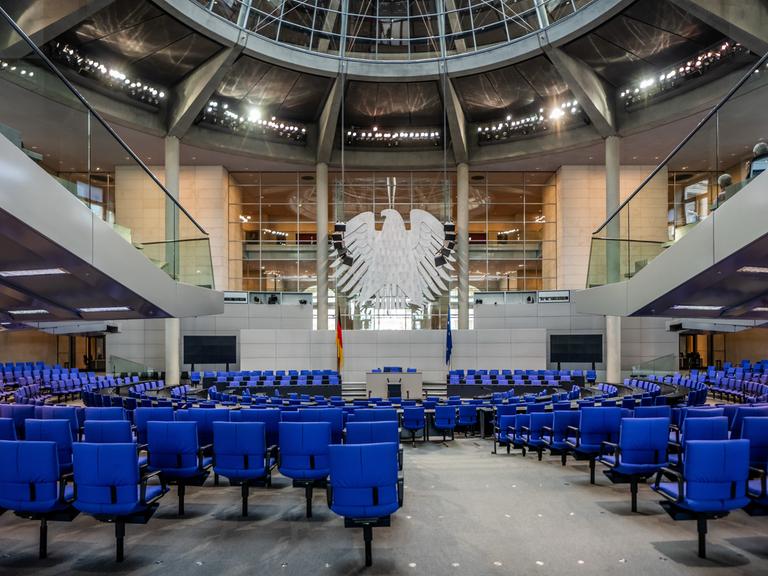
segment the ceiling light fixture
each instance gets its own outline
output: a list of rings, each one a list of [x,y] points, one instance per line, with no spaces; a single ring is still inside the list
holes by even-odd
[[[753,307],[753,312],[768,312],[768,307],[755,307],[754,309]]]
[[[768,274],[768,267],[750,266],[745,266],[737,270],[741,273],[751,273]]]
[[[69,274],[66,270],[59,268],[51,268],[49,269],[33,269],[11,270],[0,271],[0,277],[10,278],[15,277],[26,277],[39,276],[54,275]]]
[[[112,312],[130,311],[132,309],[127,306],[112,306],[110,307],[96,307],[78,308],[78,312],[89,313]]]
[[[18,310],[9,310],[7,314],[14,315],[40,315],[50,313],[44,309],[20,309]]]
[[[675,305],[671,308],[674,310],[682,310],[705,311],[718,311],[723,309],[723,306],[705,305]]]

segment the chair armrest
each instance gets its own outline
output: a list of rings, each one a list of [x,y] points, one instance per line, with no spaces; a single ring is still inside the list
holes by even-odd
[[[566,431],[567,433],[572,432],[573,432],[573,434],[576,439],[576,445],[577,447],[580,443],[580,429],[577,427],[571,426],[567,426]]]
[[[544,425],[546,426],[542,426],[541,431],[542,438],[546,434],[548,434],[550,439],[550,444],[553,440],[553,432],[552,427]]]
[[[615,464],[620,464],[620,450],[619,445],[613,442],[602,441],[600,447],[600,452],[599,457],[602,458],[605,454],[615,453],[616,457]]]
[[[675,433],[675,443],[679,445],[680,445],[680,428],[678,425],[674,424],[670,424],[669,429],[670,431]]]
[[[198,447],[198,467],[203,470],[203,460],[206,452],[212,451],[213,446],[212,444],[209,444]]]
[[[62,474],[59,479],[59,483],[60,497],[61,501],[67,501],[64,497],[66,485],[72,480],[74,486],[74,474],[70,472],[71,473]],[[68,501],[70,502],[74,500],[74,498]]]
[[[761,481],[761,489],[760,496],[761,498],[765,497],[768,492],[768,475],[764,470],[750,466],[749,471],[759,478]]]
[[[140,498],[142,503],[146,504],[150,504],[158,500],[166,492],[166,485],[164,479],[159,471],[155,471],[143,475],[140,481]],[[157,477],[160,480],[162,488],[162,493],[147,502],[146,498],[146,492],[149,479]]]
[[[654,488],[658,489],[662,476],[665,476],[676,481],[678,485],[678,496],[677,501],[682,501],[684,498],[684,478],[682,473],[667,467],[661,467],[657,473],[654,482]],[[662,494],[664,496],[668,499],[672,499]]]

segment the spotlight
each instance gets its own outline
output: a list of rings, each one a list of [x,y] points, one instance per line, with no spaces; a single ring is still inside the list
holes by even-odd
[[[435,266],[439,267],[443,266],[448,263],[446,259],[442,254],[438,254],[440,255],[435,256],[434,263],[435,261]]]

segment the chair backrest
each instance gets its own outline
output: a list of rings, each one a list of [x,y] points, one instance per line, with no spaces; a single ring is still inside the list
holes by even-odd
[[[659,465],[664,464],[668,461],[667,454],[667,448],[669,437],[669,418],[661,417],[659,418],[626,418],[621,421],[619,445],[621,452],[621,461],[625,464],[646,464]]]
[[[477,404],[470,404],[468,405],[460,405],[458,408],[459,419],[463,421],[473,421],[477,419]]]
[[[126,420],[126,415],[125,410],[121,407],[85,407],[85,420]]]
[[[114,443],[104,444],[81,442],[74,445],[74,482],[76,489],[75,507],[82,511],[94,514],[119,515],[133,512],[140,498],[138,485],[140,480],[139,467],[136,455],[136,443]]]
[[[84,423],[85,442],[94,444],[117,443],[133,443],[133,437],[130,422],[125,420],[107,421],[91,420]]]
[[[279,442],[279,426],[281,419],[281,410],[272,408],[252,408],[232,411],[230,415],[230,421],[235,422],[261,422],[265,424],[265,429],[267,446],[277,446]]]
[[[768,417],[768,406],[744,406],[738,408],[734,419],[731,426],[731,437],[737,439],[741,437],[741,429],[743,420],[748,417]]]
[[[351,420],[355,422],[361,422],[398,421],[397,409],[383,408],[370,408],[368,409],[358,409],[354,411],[354,416]]]
[[[724,503],[739,499],[745,499],[749,462],[749,440],[724,440],[722,441],[689,441],[686,445],[686,456],[684,466],[684,477],[686,481],[686,500],[695,501],[699,508],[709,507],[718,510],[723,508]]]
[[[12,418],[0,418],[0,440],[14,441],[17,439],[16,430],[14,422]]]
[[[579,424],[581,444],[590,445],[598,445],[603,441],[615,441],[618,439],[620,426],[622,417],[622,409],[618,407],[586,407],[581,410],[581,416]]]
[[[224,469],[231,471],[264,470],[265,458],[267,449],[266,440],[266,425],[261,422],[213,422],[214,452],[214,469]]]
[[[721,408],[689,408],[685,410],[684,417],[685,419],[690,418],[715,417],[719,417],[724,416],[724,410]]]
[[[332,496],[330,506],[335,513],[350,518],[373,518],[389,516],[399,508],[397,484],[398,480],[397,445],[393,443],[379,443],[362,445],[335,445],[330,447],[330,483]]]
[[[27,419],[25,422],[25,439],[28,441],[48,441],[55,442],[57,446],[59,464],[63,471],[72,466],[72,452],[73,440],[69,420],[51,420]]]
[[[438,406],[435,408],[434,419],[435,426],[440,427],[450,427],[455,426],[456,420],[456,406]]]
[[[343,424],[343,410],[340,408],[307,408],[299,410],[299,421],[304,422],[328,422],[331,426],[331,438],[333,443],[340,443],[342,438]]]
[[[403,427],[408,428],[419,428],[425,426],[425,409],[422,407],[403,407]]]
[[[369,421],[359,422],[355,421],[347,423],[345,442],[347,444],[365,444],[391,442],[399,445],[399,433],[397,421]]]
[[[672,410],[670,406],[639,406],[634,409],[634,418],[666,418],[671,419],[672,414]]]
[[[197,423],[193,421],[185,422],[174,422],[148,421],[147,426],[148,462],[151,469],[168,470],[189,470],[198,468],[197,455],[199,447],[197,429]]]
[[[226,408],[191,408],[187,410],[179,410],[177,413],[177,420],[182,421],[193,421],[197,423],[198,442],[202,445],[213,444],[213,422],[230,422],[230,410]]]
[[[530,437],[532,440],[542,438],[542,428],[546,426],[551,428],[553,423],[554,416],[554,412],[543,413],[543,412],[531,413],[529,423]]]
[[[742,422],[740,438],[749,440],[750,444],[750,465],[765,471],[768,470],[768,418],[762,417],[745,417]]]
[[[147,440],[147,423],[151,421],[157,421],[174,422],[174,411],[172,407],[138,407],[134,412],[134,424],[136,427],[137,439],[139,444],[146,444]]]
[[[724,416],[711,418],[686,418],[683,422],[681,433],[681,441],[684,443],[690,440],[728,440],[728,419]]]
[[[60,499],[59,481],[60,473],[56,443],[45,441],[0,441],[0,508],[20,511],[43,512],[50,510],[56,506]]]
[[[42,406],[41,411],[40,418],[45,419],[65,419],[69,421],[73,437],[76,437],[78,433],[80,425],[80,421],[78,417],[78,408],[74,406]]]
[[[280,472],[292,477],[323,477],[328,474],[329,466],[329,446],[331,442],[331,425],[327,422],[281,422],[279,427],[280,467]]]

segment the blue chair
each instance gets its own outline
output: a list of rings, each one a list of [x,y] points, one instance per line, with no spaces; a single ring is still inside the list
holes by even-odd
[[[666,499],[661,504],[674,521],[696,519],[698,532],[698,555],[702,558],[706,557],[707,520],[725,517],[732,510],[742,508],[750,502],[747,493],[749,466],[749,440],[724,440],[722,441],[689,441],[686,445],[686,454],[682,473],[665,467],[658,472],[652,489]],[[673,481],[669,482],[662,482],[662,476]]]
[[[671,420],[672,414],[672,410],[670,406],[639,406],[634,409],[634,418],[666,418]]]
[[[59,467],[61,476],[72,472],[72,457],[73,439],[69,421],[65,420],[50,420],[28,419],[25,422],[25,439],[29,441],[48,441],[55,442],[57,447]]]
[[[368,408],[364,409],[358,409],[351,413],[348,421],[353,422],[363,422],[398,421],[398,414],[396,409],[384,408]]]
[[[684,420],[678,439],[667,443],[672,450],[669,456],[671,467],[677,467],[681,466],[684,459],[685,447],[686,442],[690,440],[727,440],[729,436],[728,425],[728,418],[724,416],[719,417],[703,418],[696,417]]]
[[[345,444],[365,444],[384,443],[388,442],[395,443],[398,447],[398,468],[402,471],[403,463],[403,450],[400,444],[399,430],[397,421],[383,421],[379,422],[348,422],[345,433]]]
[[[404,489],[403,480],[399,478],[396,462],[397,445],[393,442],[361,445],[335,445],[330,447],[330,480],[327,491],[328,506],[335,513],[345,518],[345,527],[362,527],[365,545],[365,566],[372,566],[372,532],[374,527],[390,527],[390,516],[402,506]]]
[[[492,454],[497,454],[497,446],[505,446],[508,455],[510,452],[512,441],[512,437],[509,436],[510,429],[514,429],[515,420],[516,416],[512,414],[504,414],[497,417],[497,422],[494,427],[493,442],[493,447]]]
[[[659,418],[626,418],[621,421],[619,439],[618,443],[604,442],[599,458],[600,462],[609,468],[604,473],[614,483],[624,483],[629,481],[631,490],[631,512],[637,512],[637,502],[638,484],[640,480],[645,480],[668,465],[668,442],[669,418],[661,417]]]
[[[265,424],[266,442],[268,447],[273,447],[274,456],[279,442],[279,426],[281,419],[281,410],[273,408],[251,408],[249,409],[235,410],[230,413],[230,422],[261,422]]]
[[[13,441],[17,440],[16,429],[15,424],[12,418],[0,418],[0,440],[8,440]]]
[[[127,418],[125,410],[120,407],[85,407],[85,421],[92,420],[126,420]]]
[[[328,422],[331,426],[331,443],[339,443],[342,441],[343,425],[343,410],[340,408],[306,408],[300,409],[297,413],[297,421],[304,422]]]
[[[19,404],[0,404],[0,417],[9,418],[13,420],[16,432],[16,436],[19,440],[24,438],[25,422],[26,419],[35,419],[35,405]]]
[[[454,437],[454,433],[456,425],[456,420],[457,410],[456,406],[448,405],[450,406],[436,406],[433,418],[433,424],[435,428],[443,434],[443,441],[446,441],[446,435],[449,431],[453,441]]]
[[[768,406],[740,406],[737,410],[733,421],[731,425],[731,438],[736,439],[741,438],[741,429],[743,420],[748,417],[757,417],[768,418]]]
[[[242,508],[242,517],[248,517],[248,507],[249,487],[253,485],[271,486],[271,472],[275,465],[275,461],[271,456],[266,444],[266,427],[264,423],[258,422],[215,422],[213,426],[214,432],[213,459],[213,469],[216,474],[228,478],[231,484],[241,486]]]
[[[405,407],[403,410],[403,414],[402,427],[411,433],[412,444],[415,448],[416,431],[421,430],[423,439],[426,440],[426,426],[425,409],[422,407]]]
[[[174,411],[172,407],[138,407],[134,412],[134,424],[136,427],[137,440],[139,444],[147,444],[147,423],[150,421],[159,421],[172,422],[175,420],[174,415]]]
[[[478,424],[477,406],[472,404],[468,405],[460,405],[458,408],[458,413],[457,424],[464,429],[465,438],[470,431],[473,437],[475,435]]]
[[[209,445],[203,447],[198,443],[197,422],[172,422],[148,421],[147,428],[148,469],[159,472],[164,483],[169,484],[175,483],[178,488],[178,516],[184,516],[184,501],[186,486],[202,486],[209,474],[213,459],[206,455],[213,447]]]
[[[524,439],[525,447],[529,450],[533,450],[537,452],[538,460],[542,461],[543,451],[547,446],[545,435],[546,431],[551,429],[553,422],[554,412],[544,413],[546,412],[537,412],[529,415],[529,420],[527,425],[521,425],[521,433]]]
[[[580,419],[580,412],[575,410],[569,411],[554,411],[551,428],[543,427],[542,429],[544,446],[549,450],[551,455],[560,455],[562,467],[566,465],[567,454],[571,451],[567,441],[568,437],[569,429],[578,426]]]
[[[588,407],[581,409],[581,415],[578,427],[569,426],[567,443],[572,453],[577,460],[589,460],[590,483],[595,484],[595,463],[597,458],[601,453],[603,442],[614,442],[618,440],[620,426],[622,418],[622,407]]]
[[[209,445],[213,443],[213,422],[230,422],[230,410],[226,408],[188,408],[190,409],[177,411],[176,416],[176,421],[193,421],[197,423],[198,442],[202,445]]]
[[[159,506],[158,501],[168,491],[164,483],[157,485],[150,485],[149,480],[154,477],[161,479],[158,472],[141,475],[136,457],[137,447],[135,443],[121,443],[97,444],[84,442],[74,445],[74,462],[75,508],[92,516],[101,521],[114,523],[116,542],[116,562],[123,562],[124,555],[125,524],[146,524]]]
[[[740,434],[740,438],[749,440],[750,444],[750,467],[764,470],[768,464],[768,418],[762,417],[747,417],[742,419]]]
[[[72,521],[79,513],[72,505],[74,498],[74,489],[68,483],[70,475],[61,476],[58,458],[58,450],[55,442],[39,441],[0,441],[0,510],[13,510],[18,517],[40,521],[39,558],[47,558],[47,521]]]
[[[331,424],[327,422],[280,422],[280,435],[278,467],[281,474],[292,479],[294,487],[301,487],[305,488],[306,506],[306,518],[312,517],[312,501],[313,489],[317,487],[322,488],[326,487],[329,470],[329,448],[331,441]]]

